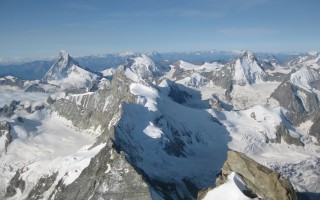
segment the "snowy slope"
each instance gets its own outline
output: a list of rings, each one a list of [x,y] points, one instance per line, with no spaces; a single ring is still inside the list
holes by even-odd
[[[320,82],[320,76],[319,72],[311,68],[304,66],[294,73],[291,74],[290,79],[291,83],[297,86],[310,92],[314,89],[311,84],[318,82]]]
[[[246,189],[246,187],[243,181],[240,176],[237,173],[233,172],[228,176],[228,181],[222,185],[208,192],[206,196],[202,199],[205,200],[226,200],[224,199],[232,200],[250,200],[253,198],[250,198],[245,195],[244,195],[242,191]],[[254,198],[254,200],[258,200],[258,198]]]
[[[137,83],[130,84],[130,92],[138,97],[136,103],[125,105],[124,110],[124,114],[116,128],[117,131],[116,144],[121,145],[121,149],[128,154],[128,159],[132,161],[132,165],[145,173],[151,181],[150,184],[154,184],[153,182],[159,181],[168,184],[173,184],[177,187],[169,190],[165,190],[160,186],[158,193],[164,197],[171,195],[175,198],[187,198],[191,195],[186,182],[191,182],[195,188],[201,188],[206,187],[213,183],[215,175],[221,167],[226,156],[228,136],[224,127],[205,110],[195,109],[178,104],[166,96],[162,94],[155,88]],[[214,154],[211,152],[219,152],[219,154]]]
[[[196,73],[192,73],[190,77],[187,77],[181,80],[177,81],[179,83],[189,86],[198,88],[199,87],[203,86],[208,82],[207,78],[206,78],[202,76],[198,73],[194,72]]]
[[[302,66],[307,66],[315,69],[319,69],[320,67],[320,54],[318,52],[312,51],[307,54],[308,55],[299,56],[296,58],[290,61],[289,61],[287,65],[292,68]]]
[[[78,62],[73,59],[66,51],[61,51],[59,55],[58,61],[51,67],[45,75],[43,79],[48,83],[60,86],[63,89],[74,89],[85,88],[89,87],[92,83],[94,81],[97,79],[97,75],[93,73],[86,70],[79,66]]]
[[[106,69],[100,72],[105,76],[113,76],[115,74],[116,68],[110,68]]]
[[[179,67],[184,69],[187,70],[194,70],[200,72],[208,72],[213,71],[217,69],[222,67],[223,65],[219,63],[215,62],[211,63],[205,62],[205,63],[201,65],[197,65],[180,60],[179,63]]]
[[[35,186],[41,177],[49,176],[56,174],[57,178],[48,191],[43,194],[46,200],[53,189],[62,177],[64,184],[68,184],[74,181],[84,168],[89,164],[90,160],[99,150],[104,145],[89,150],[89,148],[94,141],[97,133],[93,132],[84,132],[80,133],[66,120],[58,116],[54,113],[47,112],[46,110],[42,110],[29,115],[27,115],[22,112],[19,114],[23,116],[23,123],[13,119],[9,120],[12,127],[12,133],[14,139],[8,148],[7,154],[0,157],[0,194],[2,197],[7,184],[19,168],[20,176],[26,183],[24,192],[18,191],[16,195],[11,199],[22,199],[26,198],[31,189]]]

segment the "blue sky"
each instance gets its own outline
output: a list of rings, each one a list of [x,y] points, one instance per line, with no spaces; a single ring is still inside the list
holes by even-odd
[[[314,0],[89,0],[79,0],[75,1],[61,0],[0,0],[0,57],[8,57],[49,56],[56,55],[60,49],[64,49],[76,56],[128,51],[156,51],[160,52],[206,50],[226,50],[249,49],[255,51],[303,51],[320,50],[320,0]]]

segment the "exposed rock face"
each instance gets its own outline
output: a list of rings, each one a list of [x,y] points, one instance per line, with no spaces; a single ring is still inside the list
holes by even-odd
[[[53,108],[61,115],[72,121],[75,126],[81,129],[85,129],[93,127],[100,127],[102,133],[97,140],[96,144],[103,143],[107,143],[95,157],[91,159],[90,164],[83,170],[78,178],[70,184],[66,186],[61,179],[49,198],[51,199],[139,199],[143,200],[151,199],[151,195],[147,184],[135,170],[127,161],[124,154],[113,149],[114,126],[118,121],[123,111],[121,106],[123,102],[132,102],[136,99],[129,91],[130,81],[126,79],[122,72],[117,71],[110,85],[106,83],[106,87],[93,93],[88,93],[81,95],[69,95],[67,98],[59,100],[53,103]]]
[[[7,86],[20,88],[20,89],[24,87],[25,81],[12,76],[7,76],[3,78],[0,78],[0,86]]]
[[[16,190],[18,189],[22,192],[24,191],[25,187],[25,182],[20,176],[20,171],[18,170],[15,175],[11,180],[8,187],[6,188],[6,192],[5,197],[10,197],[14,196],[17,192]]]
[[[309,134],[313,136],[317,139],[318,144],[320,144],[320,116],[316,118],[314,122],[309,131]]]
[[[97,139],[98,143],[106,142],[109,137],[113,135],[110,132],[112,128],[120,117],[122,111],[121,104],[124,102],[135,102],[136,97],[135,97],[129,92],[129,88],[130,82],[124,75],[122,70],[117,71],[110,85],[106,85],[102,90],[99,90],[93,93],[93,92],[77,95],[70,95],[66,98],[58,100],[53,103],[54,110],[56,110],[59,114],[67,119],[72,121],[73,125],[81,129],[95,128],[99,127],[102,132],[101,136]]]
[[[64,185],[62,179],[58,184],[49,199],[57,199],[61,200],[70,199],[117,199],[122,199],[127,200],[132,199],[149,200],[151,197],[147,184],[143,181],[141,176],[135,171],[125,159],[125,156],[120,154],[113,150],[110,144],[104,147],[91,161],[88,167],[84,169],[78,178],[70,185]]]
[[[300,123],[309,119],[314,115],[314,113],[320,110],[319,104],[319,100],[317,94],[307,88],[313,84],[317,82],[317,81],[299,80],[301,79],[301,73],[311,72],[305,69],[301,69],[296,72],[294,71],[290,74],[288,76],[283,82],[270,96],[275,99],[279,102],[281,106],[288,110],[287,117],[294,125],[299,125]],[[296,84],[299,83],[299,86]],[[303,82],[307,82],[306,84]]]
[[[54,173],[53,174],[41,177],[36,185],[31,191],[28,196],[28,200],[39,200],[44,198],[44,192],[46,192],[52,185],[55,181],[58,174],[58,172]]]
[[[114,125],[116,125],[123,111],[122,106],[122,102],[132,102],[136,99],[129,91],[130,81],[125,78],[122,71],[115,74],[111,83],[105,83],[105,87],[103,87],[97,91],[78,95],[69,94],[67,97],[56,101],[50,100],[50,105],[52,109],[58,112],[58,114],[70,120],[78,129],[99,128],[101,134],[97,139],[96,145],[104,143],[104,146],[96,156],[92,158],[88,166],[84,169],[76,180],[69,184],[64,184],[64,178],[57,179],[62,174],[55,173],[42,176],[37,183],[28,194],[28,199],[43,199],[45,193],[51,188],[49,199],[67,200],[70,199],[89,199],[93,200],[98,199],[136,199],[147,200],[151,199],[151,194],[148,186],[141,176],[126,160],[126,155],[122,152],[118,152],[114,149],[112,141],[114,137]],[[10,185],[7,189],[6,197],[13,196],[17,193],[17,189],[24,190],[24,181],[20,177],[19,171],[11,181]],[[55,182],[56,186],[52,187]]]
[[[214,84],[223,88],[228,88],[230,84],[235,84],[243,86],[248,84],[252,84],[264,79],[267,75],[263,69],[259,61],[252,52],[245,52],[238,58],[233,60],[219,70],[214,71],[212,77],[206,77],[214,82]]]
[[[133,58],[129,58],[124,65],[125,69],[127,72],[128,74],[128,70],[140,79],[147,80],[151,80],[155,77],[158,77],[162,75],[163,73],[164,72],[160,70],[154,62],[153,60],[152,60],[147,56],[143,54],[140,54],[142,55]]]
[[[294,144],[298,146],[304,146],[304,145],[300,140],[299,138],[296,138],[290,135],[289,131],[282,123],[277,127],[277,131],[276,133],[277,137],[275,142],[280,143],[282,138],[287,144]]]
[[[0,107],[0,115],[4,115],[2,116],[7,117],[10,118],[14,113],[15,108],[16,110],[17,105],[21,104],[20,103],[20,101],[17,101],[13,100],[8,107],[8,105],[4,105],[1,109]]]
[[[297,196],[295,191],[294,191],[293,187],[289,181],[281,177],[277,172],[270,169],[258,163],[252,159],[248,158],[245,154],[238,152],[233,151],[229,151],[227,160],[224,164],[222,170],[222,174],[217,178],[216,182],[216,186],[223,184],[227,180],[227,176],[233,172],[235,172],[241,176],[247,187],[251,191],[264,199],[269,200],[297,200]]]
[[[172,76],[173,78],[178,80],[182,79],[191,75],[191,72],[184,69],[180,67],[180,60],[179,62],[173,63],[172,68],[173,66],[175,70]]]
[[[7,148],[10,143],[11,143],[12,137],[10,133],[10,126],[8,122],[6,121],[0,121],[0,138],[4,137],[5,138],[0,140],[4,142],[4,144],[0,144],[0,151],[3,150],[5,151],[3,152],[7,152]]]

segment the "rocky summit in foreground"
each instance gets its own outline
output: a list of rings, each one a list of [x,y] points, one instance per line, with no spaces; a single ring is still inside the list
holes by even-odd
[[[291,55],[280,61],[273,55],[259,56],[247,51],[232,54],[231,59],[222,61],[209,59],[195,62],[191,59],[183,60],[158,54],[129,54],[118,60],[120,66],[105,69],[100,72],[90,70],[63,50],[53,65],[40,80],[24,80],[11,76],[0,77],[0,199],[92,199],[147,199],[164,200],[196,199],[199,191],[212,186],[217,186],[213,191],[221,191],[219,199],[230,199],[238,197],[247,200],[260,198],[267,199],[296,199],[295,191],[307,199],[318,200],[320,194],[319,119],[320,97],[319,54]],[[216,179],[222,168],[222,174]],[[217,56],[214,52],[209,55]]]
[[[219,200],[224,194],[226,197],[231,190],[230,182],[234,181],[234,185],[238,187],[237,189],[243,193],[241,198],[241,196],[234,198],[226,198],[230,200],[235,199],[255,199],[259,197],[259,199],[274,200],[297,200],[297,195],[292,185],[288,180],[281,177],[280,174],[273,170],[258,163],[244,154],[239,152],[233,151],[229,151],[227,159],[223,166],[221,174],[216,180],[216,189],[213,189],[200,192],[198,199],[214,199]],[[236,175],[234,179],[230,180],[230,176],[235,173]],[[230,187],[230,191],[228,191],[228,187]]]

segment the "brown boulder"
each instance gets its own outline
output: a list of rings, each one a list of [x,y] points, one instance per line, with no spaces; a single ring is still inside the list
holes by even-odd
[[[233,172],[237,173],[241,176],[247,187],[251,191],[264,199],[269,200],[297,200],[297,196],[294,190],[292,184],[288,180],[281,177],[279,173],[258,163],[244,154],[239,152],[233,151],[229,151],[227,160],[224,164],[222,169],[222,173],[217,179],[216,184],[217,186],[223,183],[227,180],[227,176]]]
[[[251,198],[257,197],[261,198],[265,200],[297,200],[297,195],[293,188],[291,184],[288,180],[281,177],[279,173],[258,163],[244,154],[239,152],[233,151],[229,151],[227,159],[223,166],[221,174],[217,177],[216,182],[216,187],[221,185],[228,181],[228,177],[232,172],[236,172],[241,178],[244,182],[248,190],[242,191],[245,195]],[[207,189],[209,190],[203,190],[198,193],[198,199],[203,199],[206,195],[212,188]]]

